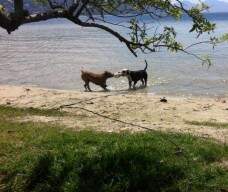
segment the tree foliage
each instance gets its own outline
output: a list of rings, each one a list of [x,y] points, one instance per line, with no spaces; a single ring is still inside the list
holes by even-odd
[[[37,3],[40,3],[45,6],[47,11],[36,14],[30,14],[28,9],[23,12],[27,14],[15,16],[15,13],[0,12],[0,26],[5,29],[10,33],[15,30],[21,25],[27,23],[40,21],[55,18],[64,18],[78,25],[85,27],[93,27],[101,29],[111,34],[123,42],[134,55],[137,56],[137,51],[140,50],[145,53],[151,53],[163,47],[167,48],[172,51],[179,51],[188,52],[181,43],[176,40],[177,33],[172,26],[164,26],[163,30],[157,30],[157,25],[159,20],[171,17],[174,19],[178,20],[187,15],[192,21],[192,26],[189,30],[189,32],[196,33],[197,38],[204,33],[210,33],[215,29],[215,25],[207,20],[203,14],[204,11],[209,7],[200,1],[195,7],[190,8],[186,8],[184,4],[181,0],[33,0]],[[120,32],[119,27],[128,28],[129,32],[129,36],[128,37]],[[154,27],[150,30],[144,20],[147,16],[147,22],[152,23]],[[215,43],[215,38],[212,38],[205,42],[210,43]],[[196,58],[201,58],[193,54]],[[112,27],[117,25],[118,27]]]

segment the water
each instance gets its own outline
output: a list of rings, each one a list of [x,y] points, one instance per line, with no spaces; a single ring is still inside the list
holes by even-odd
[[[125,45],[120,43],[117,39],[107,33],[97,29],[89,28],[82,28],[63,20],[53,20],[48,22],[36,23],[22,26],[20,29],[9,35],[4,31],[0,29],[0,84],[21,85],[33,85],[50,88],[76,90],[84,90],[82,81],[80,77],[80,71],[82,67],[88,70],[99,72],[106,70],[114,72],[127,68],[134,70],[144,68],[144,57],[148,60],[149,65],[148,69],[149,79],[149,86],[145,89],[140,89],[137,91],[160,94],[185,95],[221,96],[228,95],[228,43],[220,45],[213,50],[207,45],[202,45],[192,48],[192,51],[200,55],[210,54],[213,59],[213,65],[208,70],[207,66],[202,66],[200,61],[189,55],[181,53],[175,54],[162,50],[156,53],[148,55],[140,54],[137,59],[129,52]],[[178,32],[179,39],[183,41],[186,45],[197,41],[187,32],[190,27],[191,22],[187,20],[181,22],[177,22],[170,20],[161,22],[161,25],[173,25]],[[209,15],[217,24],[216,34],[219,35],[228,32],[228,14]],[[126,78],[120,78],[118,79],[112,79],[108,81],[109,88],[113,90],[124,90],[128,88],[128,84]],[[100,90],[100,87],[92,86],[92,89]]]

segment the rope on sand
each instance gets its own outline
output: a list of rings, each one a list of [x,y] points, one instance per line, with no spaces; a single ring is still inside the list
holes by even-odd
[[[129,122],[124,121],[114,118],[104,115],[86,108],[78,106],[75,106],[75,105],[87,102],[93,100],[101,98],[106,98],[111,96],[120,95],[119,93],[115,94],[112,94],[101,96],[91,98],[83,100],[73,103],[62,105],[61,105],[56,109],[69,108],[76,108],[93,114],[109,120],[121,123],[126,125],[130,125],[130,126],[139,128],[145,130],[150,131],[156,133],[158,133],[158,131],[153,129],[153,128],[148,127],[136,124]],[[162,138],[166,140],[172,144],[177,148],[180,153],[182,153],[182,151],[179,145],[170,139],[164,137],[166,136],[162,135],[161,136]]]

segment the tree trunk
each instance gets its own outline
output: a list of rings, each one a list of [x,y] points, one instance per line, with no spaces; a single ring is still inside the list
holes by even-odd
[[[23,0],[14,0],[14,6],[15,14],[18,16],[22,16],[23,14]]]

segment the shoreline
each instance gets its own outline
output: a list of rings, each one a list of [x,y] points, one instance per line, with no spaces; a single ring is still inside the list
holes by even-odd
[[[118,94],[118,93],[123,94],[140,94],[156,96],[161,97],[166,97],[185,98],[194,98],[198,99],[202,98],[209,99],[228,99],[228,93],[226,94],[201,94],[190,94],[186,92],[187,93],[179,93],[173,94],[175,93],[156,92],[152,92],[146,88],[140,86],[135,90],[128,90],[128,84],[125,88],[119,89],[107,89],[110,91],[105,92],[102,88],[94,90],[94,86],[91,93],[89,94],[109,93]],[[84,91],[84,87],[81,89],[75,89],[71,88],[65,89],[60,88],[44,87],[38,85],[28,84],[23,85],[7,84],[1,84],[0,82],[0,88],[3,87],[16,87],[31,88],[35,88],[45,90],[51,90],[59,92],[70,92],[85,93],[89,93]]]
[[[62,105],[67,105],[75,103],[71,108],[67,107],[60,109],[70,113],[70,116],[62,117],[27,116],[17,121],[33,121],[40,122],[57,123],[76,131],[85,129],[109,132],[121,132],[128,131],[132,132],[143,131],[142,129],[134,127],[118,122],[108,120],[79,108],[84,108],[106,116],[126,122],[133,123],[142,126],[149,127],[154,130],[182,133],[187,133],[206,138],[212,138],[223,143],[228,143],[228,97],[217,98],[197,97],[165,96],[169,102],[165,103],[160,102],[161,95],[125,91],[115,92],[84,92],[42,88],[35,86],[22,86],[0,85],[0,105],[6,105],[16,107],[26,107],[54,109],[58,108]]]

